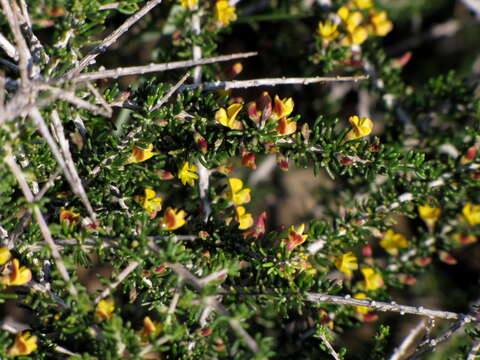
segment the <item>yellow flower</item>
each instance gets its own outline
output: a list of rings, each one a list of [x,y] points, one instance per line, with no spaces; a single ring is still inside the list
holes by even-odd
[[[303,233],[305,229],[305,225],[301,224],[296,230],[293,225],[289,228],[288,235],[288,239],[285,239],[286,245],[286,250],[290,252],[291,251],[301,244],[307,239],[308,235],[303,235]]]
[[[366,314],[369,312],[369,308],[365,306],[355,306],[355,311],[358,313],[362,314]],[[367,297],[366,294],[362,293],[358,293],[354,295],[353,298],[358,299],[362,299],[360,300],[367,299],[371,299]]]
[[[168,207],[165,212],[163,218],[162,224],[163,230],[170,231],[176,230],[177,229],[183,226],[186,222],[185,218],[186,214],[185,211],[171,208],[172,207]]]
[[[65,222],[66,222],[69,227],[72,226],[76,224],[80,221],[80,214],[75,212],[73,207],[68,208],[70,209],[66,209],[62,206],[61,209],[59,217],[60,223]]]
[[[348,252],[338,257],[337,257],[334,262],[334,263],[338,270],[345,274],[347,277],[351,277],[353,273],[352,271],[358,269],[358,266],[357,259],[353,253],[354,252]]]
[[[140,335],[143,339],[147,339],[152,336],[155,337],[163,330],[163,327],[161,323],[152,321],[149,316],[145,316],[143,322],[143,327],[140,331]]]
[[[198,4],[198,0],[180,0],[181,4],[181,6],[190,10],[194,10],[197,6]]]
[[[8,350],[7,354],[10,356],[28,355],[37,349],[37,337],[33,335],[32,337],[28,331],[23,333],[17,333],[15,339],[14,344]]]
[[[320,36],[324,39],[330,41],[336,39],[339,35],[338,29],[338,25],[329,20],[328,19],[325,23],[321,22],[319,22],[318,29]]]
[[[384,284],[383,278],[382,278],[380,274],[376,272],[373,268],[367,267],[361,269],[361,271],[363,275],[365,280],[364,281],[363,286],[365,290],[375,290],[381,288]]]
[[[356,8],[361,9],[367,9],[372,7],[373,6],[373,2],[370,0],[353,0],[353,4]]]
[[[341,42],[341,45],[346,46],[361,45],[368,37],[368,33],[367,29],[363,26],[359,26],[355,28],[344,37]]]
[[[370,134],[373,128],[373,121],[368,118],[364,117],[360,119],[357,115],[349,117],[349,122],[353,128],[346,134],[345,139],[348,141],[357,139],[366,136]]]
[[[343,6],[339,8],[337,12],[338,16],[345,22],[347,20],[350,13],[350,10],[345,6]]]
[[[223,25],[228,25],[231,21],[235,21],[237,18],[236,12],[236,8],[231,6],[229,6],[229,4],[228,0],[217,0],[217,1],[214,8],[214,17],[217,21]]]
[[[418,211],[421,218],[427,225],[429,229],[432,229],[440,217],[441,215],[441,210],[440,208],[432,207],[427,204],[426,204],[422,206],[418,206]]]
[[[238,120],[236,120],[237,115],[241,110],[243,106],[242,104],[235,103],[230,105],[227,109],[221,108],[215,113],[215,120],[221,124],[232,129],[237,130],[241,130],[243,127],[242,123]]]
[[[97,305],[95,311],[95,315],[98,323],[99,322],[105,320],[107,320],[111,318],[111,316],[115,309],[115,307],[113,299],[104,299],[99,301]]]
[[[5,264],[9,261],[11,260],[12,256],[8,248],[0,248],[0,265],[4,265]]]
[[[277,94],[274,99],[273,112],[271,118],[276,121],[282,118],[287,117],[292,113],[294,107],[294,103],[292,98],[285,98],[281,101]]]
[[[380,242],[380,246],[384,248],[387,252],[393,255],[398,255],[398,248],[404,248],[408,247],[408,241],[403,234],[395,233],[391,228],[385,234],[383,238]]]
[[[147,160],[157,154],[157,153],[152,151],[153,149],[153,144],[148,144],[145,150],[136,146],[133,147],[131,156],[127,159],[127,164],[132,163],[142,162]]]
[[[288,118],[284,117],[280,119],[278,123],[277,130],[281,135],[290,135],[296,132],[297,127],[297,123],[290,118]]]
[[[227,193],[227,197],[229,201],[233,202],[234,204],[239,205],[250,202],[251,199],[250,194],[251,189],[247,188],[243,188],[243,183],[241,179],[235,178],[229,178],[228,182],[231,190]]]
[[[236,218],[239,224],[239,228],[240,230],[244,230],[252,226],[254,222],[252,215],[252,214],[246,212],[246,210],[243,206],[239,206],[235,208],[236,214]]]
[[[463,208],[462,212],[465,218],[470,225],[476,225],[480,224],[480,205],[474,205],[470,202],[467,202]]]
[[[32,276],[31,270],[24,266],[20,267],[18,259],[13,259],[10,264],[10,273],[6,275],[0,277],[0,283],[9,286],[18,286],[23,285],[27,283],[31,280]]]
[[[386,12],[382,11],[370,10],[370,18],[371,26],[370,28],[372,33],[379,36],[384,36],[388,34],[393,28],[393,23],[389,20]]]
[[[363,15],[359,12],[350,12],[344,21],[346,30],[350,33],[353,33],[356,28],[361,24],[363,19]]]
[[[153,189],[147,188],[144,190],[145,196],[135,196],[134,199],[136,202],[150,214],[152,218],[155,218],[157,213],[162,209],[162,198],[156,197],[156,193]]]
[[[189,162],[185,162],[180,170],[178,174],[178,177],[181,181],[183,185],[189,184],[190,186],[194,186],[195,180],[196,180],[200,177],[196,174],[197,168],[193,163],[190,167]]]

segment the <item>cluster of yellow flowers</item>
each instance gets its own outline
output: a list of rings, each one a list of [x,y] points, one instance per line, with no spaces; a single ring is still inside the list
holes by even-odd
[[[144,209],[150,214],[151,218],[155,218],[157,214],[162,208],[162,198],[157,196],[156,191],[150,188],[146,188],[144,191],[144,196],[134,196],[133,199]],[[162,229],[168,231],[173,231],[185,225],[186,221],[185,219],[186,215],[185,211],[169,207],[165,210],[161,224]],[[136,163],[146,161],[158,153],[153,152],[153,144],[148,144],[145,149],[134,146],[131,154],[126,163]],[[188,183],[189,185],[193,186],[196,179],[198,179],[198,175],[195,173],[197,169],[195,165],[191,165],[186,161],[183,166],[179,171],[178,176],[184,185]]]
[[[228,0],[217,0],[214,6],[213,14],[216,21],[221,25],[227,25],[231,22],[237,19],[236,11],[236,7],[230,5]],[[181,6],[189,10],[196,10],[198,7],[198,0],[180,0]]]
[[[27,332],[16,333],[14,344],[7,350],[7,355],[12,357],[24,355],[28,355],[37,349],[37,337]]]
[[[247,104],[247,110],[249,118],[259,127],[262,128],[267,120],[271,119],[277,122],[277,130],[280,135],[290,135],[295,133],[297,129],[297,123],[290,117],[294,107],[294,103],[292,98],[288,98],[280,99],[278,95],[274,96],[273,104],[270,96],[267,92],[263,92],[258,99]],[[227,109],[221,108],[215,113],[215,120],[219,123],[234,130],[239,130],[243,129],[243,125],[241,121],[236,118],[243,108],[243,104],[235,103],[228,106]]]
[[[348,252],[335,258],[334,263],[338,270],[345,274],[346,277],[351,278],[354,271],[358,269],[358,263],[357,258],[352,252]],[[360,270],[364,277],[364,281],[358,285],[366,290],[376,290],[383,286],[384,282],[380,274],[370,267],[364,267]]]
[[[239,224],[238,228],[241,230],[245,230],[251,227],[254,222],[252,214],[246,212],[245,207],[240,205],[250,202],[251,198],[250,194],[251,190],[243,187],[243,180],[236,178],[229,178],[228,182],[230,190],[227,193],[227,198],[230,202],[234,204],[235,208],[235,219]],[[226,220],[231,222],[231,219]]]
[[[371,0],[352,0],[344,6],[340,7],[335,15],[330,19],[320,23],[318,28],[319,34],[327,44],[331,41],[338,39],[341,45],[346,46],[360,45],[367,39],[369,35],[386,36],[393,28],[393,23],[389,20],[386,12],[375,9]]]
[[[0,248],[0,267],[1,271],[0,280],[0,285],[11,286],[18,286],[23,285],[27,283],[31,280],[32,276],[31,270],[24,266],[20,266],[19,260],[13,257],[10,251],[6,248]]]

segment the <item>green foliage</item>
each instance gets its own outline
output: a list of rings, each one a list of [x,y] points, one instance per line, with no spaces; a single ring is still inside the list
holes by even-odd
[[[480,210],[479,180],[480,106],[476,76],[464,76],[462,66],[437,69],[407,53],[391,55],[390,43],[405,41],[406,17],[451,13],[448,2],[406,1],[404,5],[378,1],[364,9],[358,1],[333,0],[330,5],[291,1],[240,1],[228,24],[215,14],[219,1],[200,1],[198,6],[174,0],[159,3],[87,65],[80,74],[107,69],[212,57],[242,50],[259,51],[257,58],[239,60],[243,65],[221,62],[202,66],[200,83],[280,76],[369,76],[357,82],[285,87],[236,90],[179,89],[157,108],[187,69],[148,73],[149,65],[127,77],[110,76],[87,83],[66,75],[96,46],[146,5],[147,1],[35,0],[27,2],[32,28],[21,27],[32,55],[29,84],[23,84],[21,60],[11,67],[4,43],[0,51],[1,106],[0,113],[0,235],[2,252],[8,247],[11,255],[0,266],[0,302],[5,309],[22,308],[21,327],[13,330],[5,317],[0,339],[0,358],[13,354],[27,328],[38,346],[23,353],[23,358],[115,359],[126,358],[199,359],[340,358],[386,359],[398,344],[396,334],[406,321],[378,318],[375,302],[396,300],[417,305],[427,295],[436,300],[430,306],[478,316],[478,309],[469,309],[479,283],[471,264],[478,261]],[[430,349],[447,358],[465,358],[480,337],[478,323],[471,318],[459,337],[452,337],[446,350]],[[335,300],[311,301],[311,294],[335,295],[346,301],[366,298],[366,306]],[[0,30],[8,42],[18,45],[6,17],[0,17]],[[459,304],[440,294],[441,283],[457,286],[450,294]],[[289,199],[295,197],[304,211],[297,217]],[[338,35],[319,28],[329,21],[337,27]],[[341,15],[342,7],[360,16],[360,20]],[[376,335],[368,340],[361,331],[375,327]],[[186,166],[190,172],[193,187],[181,176]],[[290,215],[291,223],[282,223],[281,208]],[[301,198],[295,190],[308,188],[308,196]],[[407,62],[416,60],[420,70],[412,69]],[[302,168],[313,171],[302,180]],[[231,184],[243,179],[243,190]],[[285,185],[294,172],[293,185]],[[64,132],[68,150],[62,148]],[[200,21],[200,33],[192,25]],[[46,123],[42,130],[37,117]]]

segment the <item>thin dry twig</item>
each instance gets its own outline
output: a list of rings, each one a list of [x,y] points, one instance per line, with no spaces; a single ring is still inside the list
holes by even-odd
[[[258,353],[259,349],[258,345],[255,340],[251,337],[241,325],[239,321],[231,317],[227,309],[213,297],[209,297],[204,300],[207,302],[207,305],[212,307],[218,312],[222,315],[227,317],[230,319],[228,321],[230,325],[244,341],[253,353]],[[202,291],[204,286],[201,281],[185,268],[182,264],[176,263],[172,264],[167,264],[168,267],[172,269],[175,273],[193,286],[197,291]]]
[[[12,321],[8,321],[4,320],[1,324],[1,328],[5,331],[9,332],[13,334],[16,334],[24,330],[22,330],[22,329],[18,323]],[[63,347],[55,344],[53,348],[55,352],[56,352],[70,356],[79,356],[79,354],[73,352]]]
[[[97,304],[101,300],[106,297],[110,295],[113,290],[132,272],[137,268],[140,263],[139,261],[134,261],[130,263],[129,263],[127,267],[119,273],[115,281],[112,283],[106,288],[95,298],[94,303]]]
[[[324,334],[320,334],[320,337],[325,345],[328,349],[330,354],[336,360],[341,360],[338,354],[328,340]]]
[[[468,355],[467,360],[478,360],[480,357],[480,341],[479,341],[475,343],[471,348]]]
[[[29,114],[45,140],[57,161],[70,185],[73,192],[80,198],[87,210],[92,221],[96,221],[96,215],[91,205],[74,165],[72,159],[70,165],[67,165],[67,163],[55,142],[43,118],[38,109],[33,109]],[[65,147],[68,148],[68,141]],[[74,171],[72,174],[72,168]]]
[[[447,340],[451,337],[460,329],[468,323],[475,321],[478,322],[478,320],[475,315],[478,311],[474,309],[470,313],[466,315],[460,314],[457,316],[456,320],[452,325],[436,338],[425,341],[422,345],[418,346],[414,354],[407,358],[407,360],[415,360],[425,353],[433,351],[439,344]]]
[[[19,59],[19,68],[21,79],[21,88],[25,91],[29,85],[30,81],[29,74],[29,67],[31,59],[31,55],[28,48],[26,41],[21,32],[19,20],[10,4],[8,0],[0,0],[4,10],[3,12],[8,22],[13,34],[17,48],[18,55]]]
[[[1,33],[0,34],[0,46],[5,52],[9,57],[16,61],[18,61],[19,57],[18,53],[14,45]]]
[[[82,82],[108,78],[116,78],[129,75],[140,75],[155,72],[160,72],[200,65],[205,65],[219,62],[223,62],[243,58],[251,57],[258,54],[255,52],[248,52],[244,53],[238,53],[195,60],[188,60],[165,63],[152,64],[105,70],[87,73],[76,76],[72,81],[77,82]],[[51,83],[56,84],[62,83],[65,79],[61,78],[61,79],[52,80]]]
[[[163,106],[178,89],[188,78],[190,76],[190,72],[187,72],[175,85],[170,88],[166,94],[162,96],[157,103],[150,111],[154,111],[158,109]]]
[[[211,207],[209,199],[209,181],[210,171],[200,162],[202,161],[196,160],[196,165],[198,169],[198,174],[199,178],[198,185],[200,198],[203,214],[203,219],[205,223],[208,219],[211,212]],[[199,35],[201,32],[201,25],[200,14],[198,11],[194,11],[192,15],[192,30],[195,35]],[[202,70],[201,66],[197,65],[194,69],[193,75],[194,85],[198,86],[201,82],[202,76]],[[193,54],[193,59],[197,61],[201,60],[202,56],[202,50],[200,46],[194,45],[192,50]]]
[[[104,107],[108,114],[109,119],[111,117],[113,112],[112,107],[108,104],[104,98],[97,89],[92,83],[88,82],[87,85],[88,88],[93,94],[98,103]]]
[[[149,12],[149,11],[162,2],[162,0],[151,0],[142,8],[137,12],[131,16],[119,27],[108,36],[97,46],[93,49],[72,69],[65,74],[60,77],[63,79],[71,79],[77,76],[84,68],[92,63],[98,55],[105,51],[109,47],[116,42],[119,37],[129,30],[129,28],[135,24],[139,20]]]
[[[358,299],[352,298],[348,296],[340,296],[317,293],[306,292],[305,295],[307,301],[319,303],[331,303],[340,305],[363,306],[386,312],[397,312],[401,314],[414,314],[428,317],[439,318],[450,320],[458,320],[464,322],[475,321],[476,319],[472,316],[452,312],[428,309],[421,306],[416,307],[412,306],[396,304],[395,302],[388,303],[379,301]]]
[[[47,224],[39,208],[35,203],[35,199],[28,185],[23,173],[12,155],[12,149],[8,144],[4,144],[4,149],[7,154],[4,159],[4,160],[10,168],[18,183],[27,201],[33,205],[33,212],[45,241],[49,247],[58,269],[65,282],[69,283],[68,288],[70,295],[77,296],[77,290],[70,282],[70,277],[59,252],[58,248],[54,242]]]
[[[403,340],[399,347],[395,349],[393,354],[390,356],[389,360],[401,360],[405,355],[410,347],[421,332],[425,329],[426,323],[425,319],[422,319],[408,334]]]
[[[205,90],[227,89],[236,89],[258,87],[273,87],[281,85],[305,85],[317,83],[340,82],[352,81],[355,82],[362,80],[368,79],[369,75],[362,75],[358,76],[351,76],[319,77],[296,77],[288,78],[284,77],[280,78],[266,78],[247,80],[219,81],[188,85],[183,85],[178,91],[191,90],[201,87]]]

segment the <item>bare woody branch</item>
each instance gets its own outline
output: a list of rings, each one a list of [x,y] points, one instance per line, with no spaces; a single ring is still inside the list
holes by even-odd
[[[6,53],[9,57],[16,61],[17,61],[19,57],[16,49],[14,45],[1,33],[0,34],[0,46]]]
[[[317,83],[340,82],[346,82],[351,81],[356,82],[362,80],[368,79],[369,75],[362,75],[360,76],[352,76],[320,77],[296,77],[288,78],[284,77],[280,78],[266,78],[247,80],[220,81],[212,82],[208,82],[200,84],[185,85],[180,87],[179,91],[192,90],[200,87],[205,90],[227,89],[238,89],[258,87],[273,87],[281,85],[305,85]]]
[[[96,221],[96,215],[87,196],[84,188],[73,163],[72,159],[68,166],[66,161],[60,150],[54,140],[43,118],[38,109],[33,109],[29,115],[39,130],[43,138],[44,138],[58,163],[71,187],[72,191],[80,198],[87,210],[92,221]],[[67,145],[63,147],[69,146]]]
[[[141,66],[137,66],[105,70],[78,75],[71,81],[78,82],[82,82],[108,78],[116,78],[129,75],[138,75],[155,72],[162,72],[171,70],[215,63],[256,56],[257,52],[248,52],[244,53],[237,53],[226,55],[194,60],[178,61],[166,63],[150,64]],[[52,81],[53,84],[57,84],[62,82],[66,79],[61,78]]]
[[[320,337],[332,356],[335,360],[341,360],[340,357],[328,340],[324,334],[321,334]]]
[[[426,323],[425,319],[422,319],[408,334],[403,340],[399,347],[395,349],[393,354],[390,356],[389,360],[402,360],[405,355],[415,340],[424,329],[425,329]]]
[[[188,71],[176,84],[172,86],[164,96],[162,96],[157,103],[150,111],[154,111],[158,109],[163,106],[178,89],[188,78],[191,75]]]
[[[149,11],[162,2],[162,0],[151,0],[141,9],[130,17],[119,27],[102,41],[102,43],[97,46],[88,53],[76,66],[61,77],[61,78],[66,79],[71,79],[79,74],[84,68],[92,63],[99,54],[103,52],[109,47],[116,42],[119,37],[129,30],[129,28],[135,24],[139,20],[149,12]]]
[[[3,8],[3,12],[8,22],[13,34],[17,47],[18,54],[19,58],[19,68],[21,79],[21,88],[24,89],[28,86],[30,81],[29,76],[29,64],[31,60],[31,55],[28,48],[27,44],[21,32],[18,18],[14,12],[8,0],[0,0]]]
[[[140,263],[139,261],[133,261],[123,270],[119,273],[115,281],[112,283],[106,288],[95,298],[94,303],[97,304],[101,300],[106,297],[110,295],[113,290],[132,272],[137,268]]]
[[[259,349],[258,345],[254,339],[247,333],[238,320],[231,317],[227,309],[213,297],[209,297],[207,305],[212,307],[223,316],[227,316],[229,319],[228,321],[230,325],[244,341],[253,353],[257,353]],[[196,277],[190,272],[181,264],[177,263],[172,264],[167,264],[168,267],[172,269],[175,273],[187,282],[191,284],[197,291],[202,291],[204,286],[200,279]]]
[[[421,306],[416,307],[405,305],[400,305],[393,302],[389,303],[372,300],[355,299],[355,298],[316,293],[305,293],[307,301],[322,303],[320,302],[342,305],[359,306],[363,306],[386,312],[397,312],[403,314],[412,314],[436,318],[440,318],[450,320],[460,320],[465,322],[476,321],[475,317],[468,315],[445,311],[427,309]]]
[[[27,201],[33,205],[33,212],[45,241],[49,247],[57,267],[61,275],[65,282],[70,283],[70,277],[56,245],[54,242],[47,224],[39,208],[35,203],[35,200],[33,194],[30,189],[23,173],[11,153],[12,149],[7,143],[4,148],[7,154],[4,159],[4,160],[10,168],[18,183]],[[72,296],[77,296],[77,289],[71,284],[68,285],[68,290]]]

